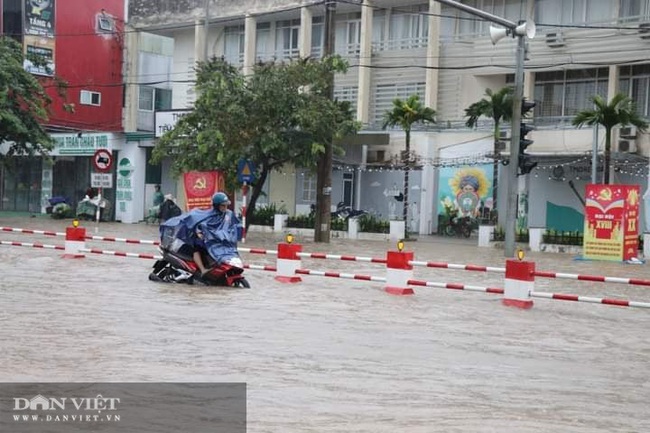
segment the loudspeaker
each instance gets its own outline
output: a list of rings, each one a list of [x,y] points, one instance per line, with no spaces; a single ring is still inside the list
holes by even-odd
[[[489,30],[490,34],[490,37],[493,44],[494,45],[500,40],[507,36],[508,32],[508,30],[504,28],[492,27],[491,25]]]
[[[536,26],[534,22],[532,21],[527,21],[515,27],[515,34],[521,36],[526,35],[528,39],[533,39],[536,33]]]

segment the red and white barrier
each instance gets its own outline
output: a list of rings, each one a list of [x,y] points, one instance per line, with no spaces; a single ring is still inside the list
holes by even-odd
[[[302,249],[302,245],[290,243],[282,243],[278,245],[277,268],[275,279],[278,281],[285,283],[296,283],[302,281],[301,277],[295,274],[297,269],[301,268],[301,260],[298,254]]]
[[[526,309],[532,308],[533,302],[531,298],[531,294],[534,290],[534,283],[535,263],[526,261],[509,259],[506,263],[505,288],[503,301],[503,305]]]
[[[19,233],[32,234],[38,234],[48,236],[65,236],[65,233],[61,232],[56,232],[40,230],[35,230],[18,228],[4,227],[0,227],[0,231],[15,232]]]
[[[65,242],[65,252],[62,257],[65,258],[81,258],[86,257],[81,250],[85,248],[85,243],[86,233],[85,228],[76,226],[73,221],[73,227],[66,227]]]
[[[160,245],[160,241],[146,240],[142,240],[122,238],[109,237],[97,236],[86,236],[85,239],[90,240],[94,240],[114,242],[120,242],[134,244]]]
[[[63,246],[55,245],[51,245],[36,243],[27,243],[11,241],[0,241],[0,245],[17,246],[34,247],[32,248],[50,249],[63,250],[66,248]]]
[[[410,295],[414,294],[414,290],[408,286],[408,281],[412,279],[413,275],[413,267],[410,263],[413,258],[413,252],[393,251],[387,251],[386,272],[386,285],[383,289],[388,293],[398,295]]]
[[[132,253],[108,250],[92,249],[83,248],[79,251],[85,253],[97,254],[110,255],[115,256],[136,258],[149,259],[162,259],[161,255],[146,254],[140,253]]]

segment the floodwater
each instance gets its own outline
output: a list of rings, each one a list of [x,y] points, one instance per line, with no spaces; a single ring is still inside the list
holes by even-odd
[[[248,386],[248,431],[285,433],[332,432],[409,432],[624,433],[650,431],[650,309],[537,299],[528,312],[501,305],[500,295],[415,286],[415,296],[392,296],[383,292],[381,283],[304,275],[301,283],[287,285],[274,281],[272,272],[252,270],[246,272],[253,289],[219,289],[148,282],[151,260],[92,254],[83,259],[62,259],[60,251],[0,245],[0,381],[147,382],[246,382]],[[504,266],[503,250],[478,248],[456,239],[432,238],[406,244],[417,260]],[[650,278],[647,265],[576,261],[569,254],[529,254],[539,270],[628,277]],[[539,279],[535,290],[650,302],[650,287]],[[503,287],[502,274],[415,268],[414,279]],[[314,243],[299,236],[305,251],[380,257],[393,245],[383,241]],[[382,264],[304,259],[303,268],[386,276]],[[96,233],[92,224],[88,234],[155,240],[157,227],[102,223]],[[65,222],[42,219],[0,219],[1,226],[63,231]],[[87,245],[108,250],[155,253],[154,246],[92,241]],[[0,239],[63,245],[63,238],[0,232]],[[249,233],[245,246],[275,249],[280,235]],[[249,264],[274,264],[275,256],[242,254]]]

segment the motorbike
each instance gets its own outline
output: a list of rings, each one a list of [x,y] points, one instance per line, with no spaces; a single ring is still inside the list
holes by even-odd
[[[198,283],[210,286],[220,286],[250,288],[250,284],[243,275],[244,266],[240,257],[232,257],[224,262],[217,264],[207,252],[201,251],[204,263],[209,270],[206,274],[201,275],[199,268],[193,260],[191,253],[185,252],[182,247],[175,251],[169,247],[160,246],[163,257],[155,262],[153,269],[149,276],[149,280],[159,282],[191,284]]]
[[[344,202],[339,202],[337,205],[336,211],[331,213],[331,218],[335,219],[336,218],[344,219],[357,218],[364,215],[368,215],[368,212],[364,210],[356,210],[349,206],[344,204]]]
[[[171,218],[160,225],[161,240],[159,248],[162,254],[162,259],[156,261],[149,276],[149,280],[159,282],[165,282],[191,284],[198,283],[211,286],[220,286],[250,288],[250,284],[243,275],[244,265],[237,251],[235,237],[239,237],[240,226],[237,224],[237,232],[219,231],[215,234],[211,232],[203,233],[203,236],[222,239],[221,243],[211,243],[211,254],[205,249],[199,249],[204,264],[209,271],[202,275],[193,258],[194,250],[187,241],[188,232],[193,232],[199,223],[206,220],[210,215],[209,211],[196,210],[185,214]],[[218,262],[213,256],[221,258]]]
[[[473,229],[472,225],[472,221],[470,217],[454,217],[456,218],[451,218],[444,228],[444,233],[448,236],[462,236],[466,238],[470,238]]]

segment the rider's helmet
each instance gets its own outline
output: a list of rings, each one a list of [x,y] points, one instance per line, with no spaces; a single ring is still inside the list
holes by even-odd
[[[221,192],[218,192],[213,195],[212,200],[213,208],[218,211],[219,206],[222,204],[230,205],[230,201],[228,197],[225,193]]]

